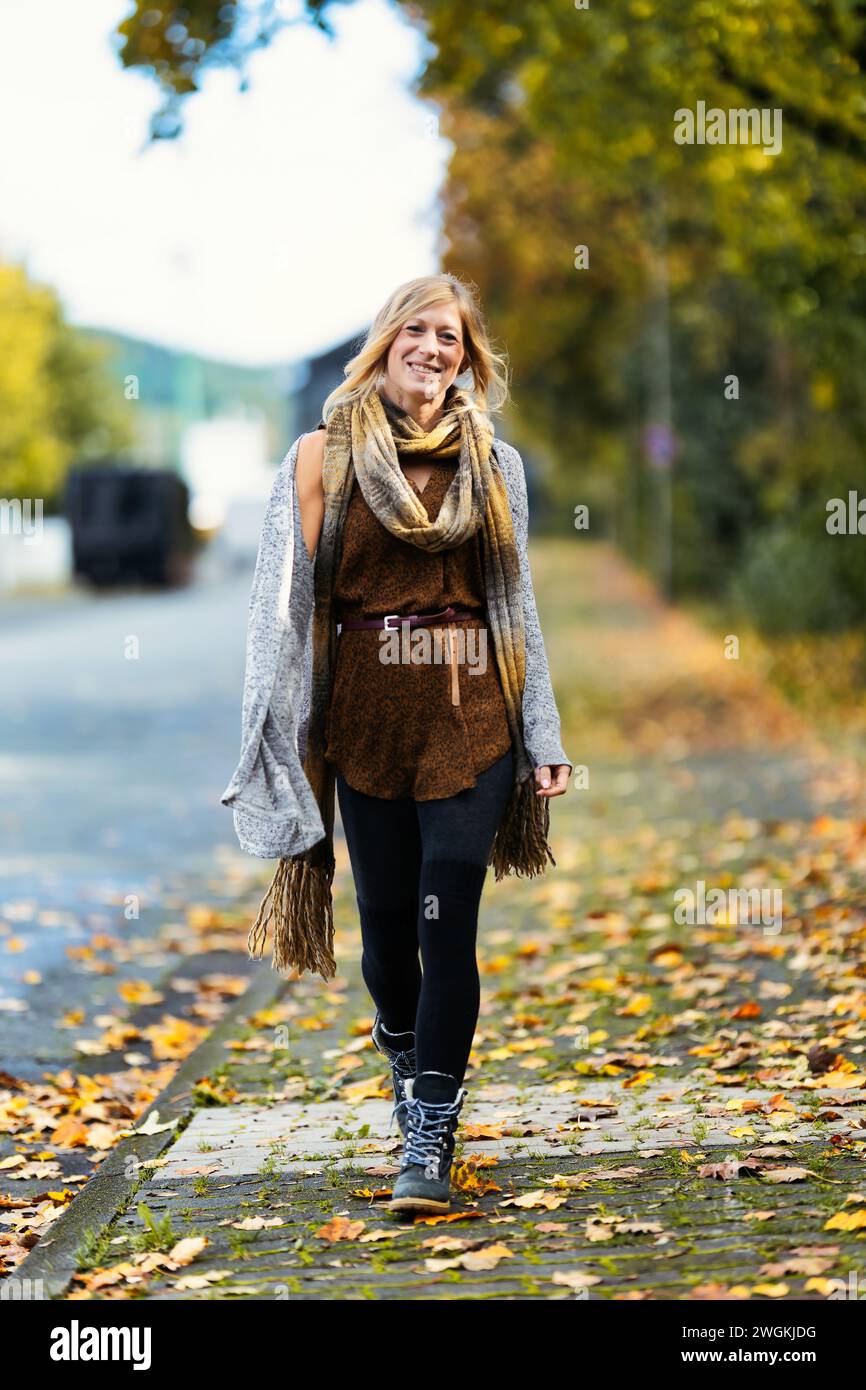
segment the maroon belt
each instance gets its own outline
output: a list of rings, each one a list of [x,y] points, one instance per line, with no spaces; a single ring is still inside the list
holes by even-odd
[[[405,623],[411,628],[441,623],[463,621],[482,616],[480,612],[454,608],[450,606],[438,612],[406,615],[390,614],[381,618],[367,619],[349,619],[340,624],[340,630],[375,629],[397,630]]]

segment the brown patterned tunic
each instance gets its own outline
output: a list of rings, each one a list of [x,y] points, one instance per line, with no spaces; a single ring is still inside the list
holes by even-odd
[[[476,777],[506,753],[511,741],[492,639],[483,616],[466,621],[388,633],[374,629],[341,631],[326,727],[326,759],[339,768],[349,785],[369,795],[390,799],[408,796],[420,801],[443,798],[475,785]],[[334,595],[336,620],[438,611],[447,606],[484,609],[485,592],[480,533],[453,549],[433,555],[393,536],[371,512],[355,480],[347,510]],[[408,479],[434,521],[456,468],[456,459],[436,460],[423,491]],[[395,657],[389,664],[380,659],[384,640]],[[449,661],[449,642],[458,642],[455,661]],[[425,656],[425,660],[407,661],[410,652]]]

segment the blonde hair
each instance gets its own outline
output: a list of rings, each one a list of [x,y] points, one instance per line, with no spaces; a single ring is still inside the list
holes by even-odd
[[[464,343],[464,370],[472,370],[473,385],[469,388],[455,391],[454,386],[445,407],[459,414],[472,408],[487,414],[501,410],[508,398],[509,391],[507,358],[493,350],[475,288],[449,273],[418,277],[401,285],[392,293],[376,315],[360,350],[349,360],[344,369],[345,380],[328,395],[322,408],[322,419],[326,422],[338,406],[357,401],[362,405],[371,392],[378,387],[391,345],[406,322],[423,310],[441,304],[455,304],[461,317]]]

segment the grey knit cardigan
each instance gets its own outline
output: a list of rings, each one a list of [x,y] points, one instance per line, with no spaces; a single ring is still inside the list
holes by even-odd
[[[236,769],[220,801],[232,809],[235,829],[241,848],[250,855],[267,858],[291,857],[305,852],[325,836],[320,812],[303,769],[312,680],[312,625],[314,601],[314,567],[303,539],[295,477],[300,435],[277,471],[264,517],[250,599],[242,709],[241,755]],[[519,559],[525,633],[526,675],[522,707],[524,743],[533,766],[571,763],[560,744],[560,723],[536,608],[527,552],[528,508],[523,462],[517,450],[497,438],[492,454],[505,478]]]

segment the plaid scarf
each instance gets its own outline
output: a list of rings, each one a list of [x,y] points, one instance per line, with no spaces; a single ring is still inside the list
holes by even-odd
[[[474,408],[457,414],[453,407],[467,398],[452,389],[442,417],[428,432],[404,411],[374,390],[364,401],[340,404],[327,422],[323,469],[324,517],[315,562],[311,701],[304,771],[321,813],[325,836],[304,854],[281,859],[249,934],[250,955],[262,956],[269,923],[274,927],[273,969],[311,970],[327,980],[336,975],[332,902],[335,769],[324,757],[324,730],[338,648],[333,593],[341,552],[340,538],[355,477],[368,506],[384,527],[400,539],[432,553],[456,547],[481,530],[487,614],[514,752],[514,780],[510,800],[498,829],[489,859],[497,880],[512,872],[530,877],[541,873],[550,859],[548,799],[537,796],[532,766],[523,742],[521,709],[525,675],[525,648],[519,565],[505,480],[493,461],[493,430],[488,417]],[[457,454],[458,463],[436,519],[431,521],[419,496],[412,490],[400,466],[400,458],[439,458]]]

